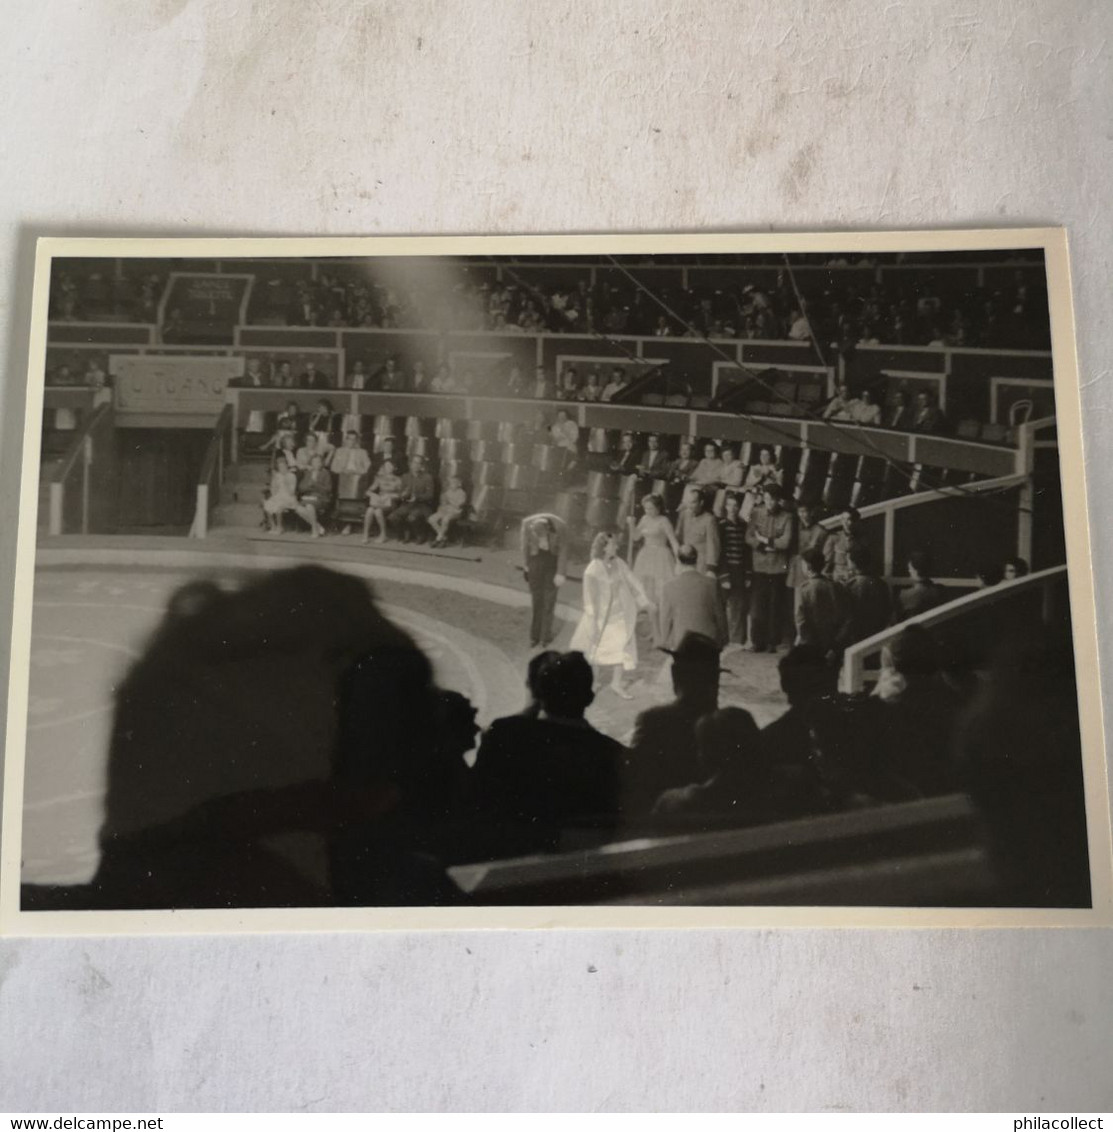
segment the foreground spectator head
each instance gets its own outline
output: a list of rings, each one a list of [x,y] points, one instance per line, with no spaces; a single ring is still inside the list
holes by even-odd
[[[1004,579],[1004,570],[1001,564],[995,561],[991,561],[984,564],[979,570],[977,576],[977,581],[980,588],[991,588],[1001,583]]]
[[[683,567],[694,567],[698,560],[698,553],[696,549],[689,544],[683,544],[678,548],[677,557],[678,563]]]
[[[1004,579],[1012,581],[1027,576],[1030,572],[1029,564],[1024,558],[1016,557],[1006,561],[1004,568]]]
[[[824,550],[819,547],[812,547],[803,553],[801,558],[810,577],[818,577],[823,574],[826,564],[826,558]]]
[[[930,556],[924,551],[914,551],[908,555],[908,566],[909,576],[918,581],[930,581],[932,576]]]
[[[873,553],[867,545],[859,542],[853,542],[848,549],[847,556],[849,566],[854,573],[866,577],[875,576],[876,570]]]
[[[701,717],[695,726],[695,738],[699,760],[707,776],[727,775],[732,779],[743,779],[760,776],[764,771],[766,763],[759,730],[750,712],[738,707],[724,707]]]
[[[683,699],[693,699],[711,702],[717,700],[720,674],[720,649],[716,642],[703,634],[687,631],[675,650],[662,649],[672,656],[672,681],[677,696]]]
[[[162,623],[117,690],[101,841],[102,856],[96,884],[102,906],[147,908],[266,907],[338,902],[323,876],[318,880],[273,849],[272,839],[291,833],[320,845],[335,834],[340,817],[332,802],[352,798],[352,783],[388,782],[395,768],[423,761],[429,750],[431,666],[410,638],[380,615],[365,581],[309,566],[254,576],[233,593],[211,583],[192,583],[172,597]],[[373,678],[360,675],[364,658],[382,658]],[[305,848],[306,865],[317,850]],[[300,866],[302,849],[292,850]]]
[[[434,692],[437,730],[442,753],[459,758],[475,747],[480,729],[476,722],[477,709],[467,697],[457,691],[438,689]]]
[[[827,662],[825,653],[818,646],[807,644],[793,646],[780,660],[778,665],[781,687],[791,706],[798,706],[820,697],[833,694],[836,690],[837,674]]]
[[[555,650],[544,650],[531,658],[527,665],[526,686],[531,698],[535,703],[539,703],[538,679],[541,671],[549,662],[562,654]]]
[[[542,711],[547,715],[561,718],[580,719],[594,698],[592,668],[581,652],[570,652],[557,655],[542,666],[536,676],[537,695]]]

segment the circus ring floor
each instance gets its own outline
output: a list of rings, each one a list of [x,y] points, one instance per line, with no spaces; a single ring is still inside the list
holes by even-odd
[[[409,631],[432,660],[439,684],[466,694],[476,706],[480,726],[524,706],[529,597],[508,555],[433,556],[414,549],[392,551],[271,539],[185,544],[179,539],[43,539],[37,555],[32,626],[22,844],[25,883],[82,883],[95,872],[113,689],[159,623],[170,593],[195,578],[241,576],[245,569],[268,570],[311,560],[365,578],[386,614]],[[589,709],[588,718],[599,730],[626,740],[640,711],[671,698],[667,659],[652,648],[645,625],[639,626],[639,663],[628,702],[604,689]],[[726,655],[721,702],[747,707],[761,726],[780,715],[786,706],[778,685],[774,657],[735,652]],[[579,611],[573,603],[558,606],[560,633],[553,647],[566,647]]]

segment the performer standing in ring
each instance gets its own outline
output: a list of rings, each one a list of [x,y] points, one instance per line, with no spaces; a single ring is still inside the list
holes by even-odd
[[[563,520],[553,514],[543,513],[527,517],[521,525],[521,545],[524,573],[531,592],[532,613],[530,635],[532,647],[547,647],[555,637],[553,625],[555,605],[558,590],[565,580],[566,544]]]

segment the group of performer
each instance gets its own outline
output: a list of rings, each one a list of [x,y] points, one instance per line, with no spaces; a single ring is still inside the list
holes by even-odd
[[[810,625],[799,626],[800,603],[816,572],[841,584],[857,571],[872,572],[866,552],[857,544],[858,513],[848,508],[834,532],[822,525],[820,509],[807,501],[795,507],[771,476],[761,489],[745,493],[727,491],[720,516],[714,515],[715,489],[688,484],[674,524],[660,495],[652,492],[640,499],[640,517],[628,519],[627,531],[605,530],[595,535],[583,576],[583,611],[572,637],[571,649],[581,651],[601,675],[610,668],[610,686],[620,697],[629,698],[624,679],[638,664],[636,625],[640,613],[646,614],[654,646],[667,650],[688,629],[713,637],[720,647],[775,652],[810,632]],[[568,532],[563,519],[545,512],[523,520],[521,550],[532,599],[531,647],[547,647],[555,637],[553,623],[557,592],[567,576]],[[819,554],[820,570],[808,566]],[[851,562],[850,547],[859,549]]]

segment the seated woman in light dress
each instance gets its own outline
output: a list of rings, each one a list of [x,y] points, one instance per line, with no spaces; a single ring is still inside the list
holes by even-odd
[[[665,515],[663,498],[655,494],[648,494],[642,500],[643,515],[636,525],[632,516],[629,521],[633,545],[642,544],[634,559],[633,574],[642,586],[648,599],[655,607],[649,615],[655,644],[662,644],[659,620],[659,609],[664,586],[675,576],[678,544],[672,523]]]
[[[295,464],[287,461],[286,455],[281,452],[276,455],[270,483],[270,493],[263,503],[263,508],[270,532],[278,533],[281,529],[281,522],[283,514],[293,511],[309,524],[315,537],[319,537],[324,532],[317,520],[316,512],[312,505],[304,505],[300,502],[297,494],[298,480]]]
[[[370,540],[370,531],[372,520],[378,522],[379,532],[377,542],[385,543],[387,530],[386,517],[399,503],[402,493],[402,479],[396,474],[393,461],[386,459],[381,465],[367,492],[368,505],[365,512],[363,523],[363,541],[366,545]]]
[[[618,535],[612,531],[603,531],[596,535],[591,548],[591,560],[583,574],[583,614],[570,642],[569,650],[581,652],[596,669],[614,668],[609,688],[620,697],[628,700],[632,696],[624,684],[623,673],[635,671],[637,664],[636,624],[639,609],[651,609],[651,602],[630,567],[618,555]]]

